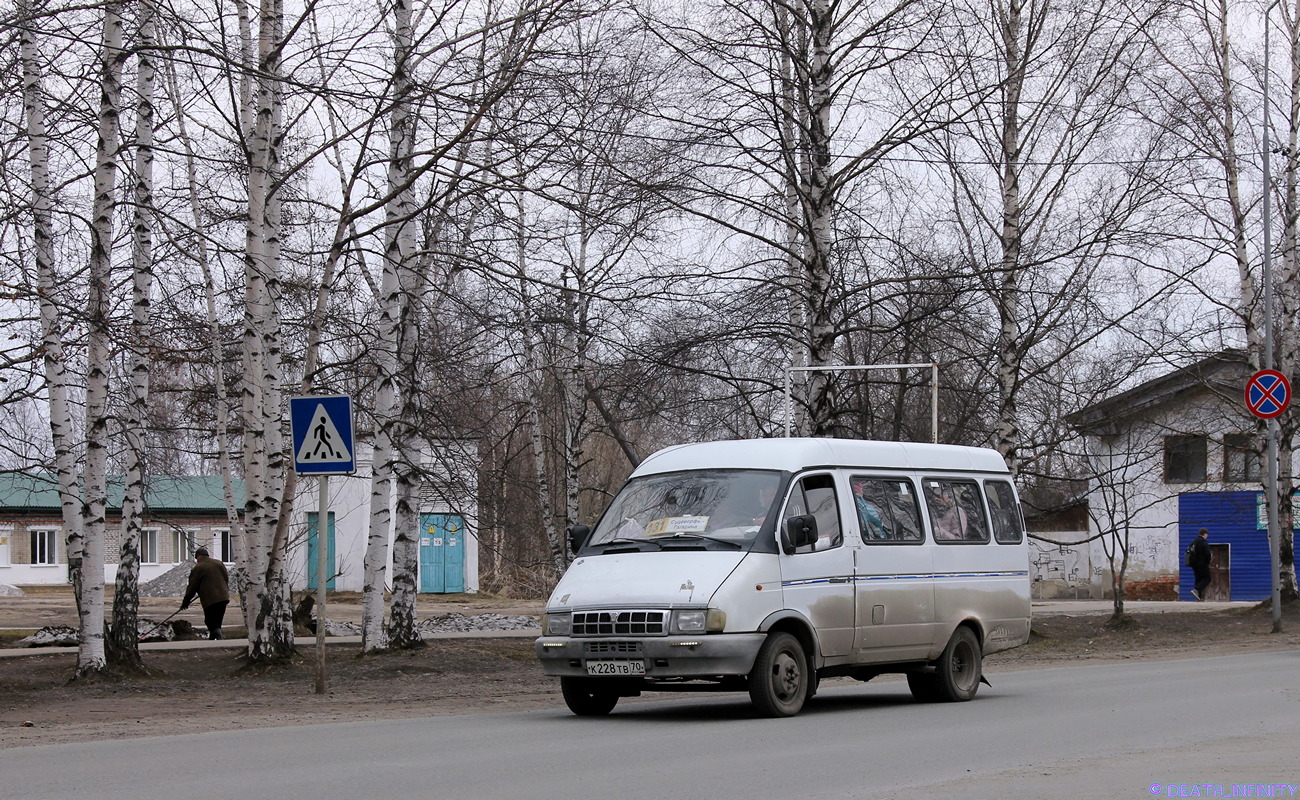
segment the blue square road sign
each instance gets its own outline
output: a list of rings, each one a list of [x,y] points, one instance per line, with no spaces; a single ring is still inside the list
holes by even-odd
[[[354,473],[356,469],[351,398],[347,396],[308,396],[289,398],[293,443],[294,468],[297,473],[321,475]]]

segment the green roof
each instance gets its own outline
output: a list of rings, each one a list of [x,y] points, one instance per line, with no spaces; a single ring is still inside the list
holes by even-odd
[[[153,476],[146,479],[145,506],[152,511],[173,511],[225,513],[223,481],[220,476]],[[60,502],[55,479],[47,473],[0,473],[0,510],[59,510]],[[108,480],[108,507],[120,510],[124,494],[124,478],[115,475]],[[243,502],[243,481],[236,479],[233,488],[237,504]]]

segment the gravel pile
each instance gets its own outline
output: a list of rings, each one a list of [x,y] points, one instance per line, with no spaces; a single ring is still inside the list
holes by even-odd
[[[326,637],[347,636],[360,636],[362,632],[361,626],[355,623],[349,622],[339,622],[326,618]]]
[[[192,560],[179,564],[156,578],[139,585],[139,596],[152,598],[167,597],[182,597],[187,589],[189,574],[196,562]]]
[[[423,633],[486,631],[532,630],[541,627],[538,619],[532,616],[516,615],[486,614],[469,616],[457,613],[449,613],[422,620],[417,626],[417,630]]]

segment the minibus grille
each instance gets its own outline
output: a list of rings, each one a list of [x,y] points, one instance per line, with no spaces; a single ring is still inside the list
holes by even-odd
[[[636,641],[594,641],[586,643],[584,649],[587,654],[597,655],[610,654],[640,654],[642,650],[641,643]]]
[[[572,623],[572,635],[577,636],[625,635],[666,635],[665,611],[594,611],[592,612],[574,612]]]

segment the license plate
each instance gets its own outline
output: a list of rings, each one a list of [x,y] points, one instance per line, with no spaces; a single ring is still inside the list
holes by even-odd
[[[586,669],[588,675],[645,675],[644,661],[640,659],[628,659],[626,660],[587,660]]]

